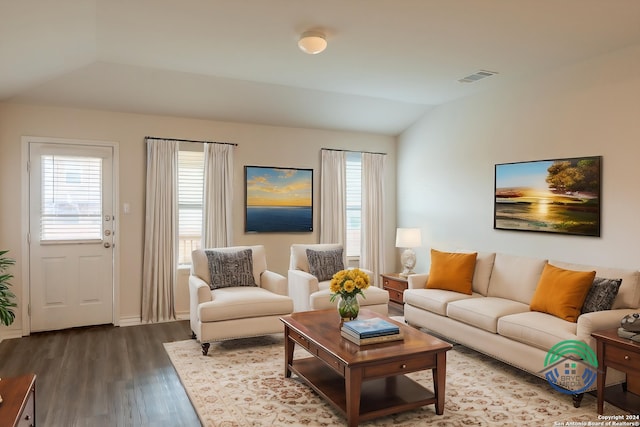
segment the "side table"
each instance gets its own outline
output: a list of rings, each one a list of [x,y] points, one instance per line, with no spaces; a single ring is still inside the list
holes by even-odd
[[[383,286],[383,288],[389,292],[389,300],[400,304],[404,304],[403,293],[407,289],[408,285],[408,281],[406,277],[396,273],[385,273],[381,274]]]
[[[7,426],[11,427],[20,426],[35,426],[35,398],[36,374],[29,374],[13,378],[2,378],[0,381],[0,391],[3,401],[0,405],[0,426]]]
[[[606,373],[608,366],[627,374],[627,381],[613,398],[607,400],[619,407],[636,414],[640,406],[640,392],[640,344],[631,340],[619,336],[616,328],[592,333],[597,343],[598,374],[597,375],[597,408],[598,414],[603,415],[606,381]]]

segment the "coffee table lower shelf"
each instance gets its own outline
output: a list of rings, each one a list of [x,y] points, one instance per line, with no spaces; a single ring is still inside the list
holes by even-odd
[[[363,421],[412,409],[431,404],[436,404],[435,394],[418,383],[404,375],[396,375],[387,377],[365,380],[361,386],[359,421]],[[346,398],[345,379],[318,359],[313,357],[299,359],[294,359],[289,369],[346,417]]]

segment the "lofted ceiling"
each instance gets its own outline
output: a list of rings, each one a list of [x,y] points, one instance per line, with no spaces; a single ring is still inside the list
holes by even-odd
[[[399,134],[435,106],[482,91],[495,90],[506,84],[522,84],[542,73],[640,43],[640,0],[249,0],[0,0],[0,101],[110,110],[286,126],[360,131],[391,135]],[[328,49],[319,55],[304,54],[296,47],[299,34],[312,28],[327,33]],[[470,84],[457,81],[482,69],[500,73]]]

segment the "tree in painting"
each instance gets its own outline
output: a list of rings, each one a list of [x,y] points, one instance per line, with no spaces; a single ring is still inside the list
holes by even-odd
[[[553,192],[561,194],[582,192],[587,193],[597,194],[599,190],[599,162],[595,159],[581,159],[577,160],[566,160],[554,162],[548,169],[548,174],[546,181]]]

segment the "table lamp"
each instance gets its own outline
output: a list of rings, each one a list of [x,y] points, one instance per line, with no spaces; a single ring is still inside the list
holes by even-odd
[[[421,230],[418,228],[397,228],[396,239],[396,248],[405,248],[401,256],[401,262],[404,270],[399,274],[404,277],[415,273],[413,269],[416,263],[416,256],[413,248],[421,246]]]

